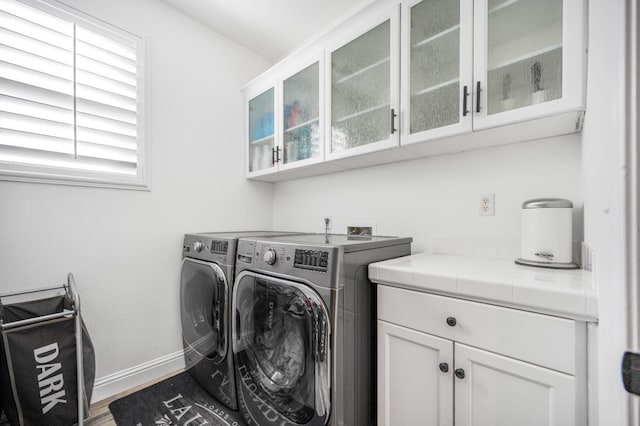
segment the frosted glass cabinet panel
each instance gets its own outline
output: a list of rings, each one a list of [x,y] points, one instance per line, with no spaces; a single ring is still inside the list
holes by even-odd
[[[403,89],[402,93],[403,101],[408,113],[403,122],[403,143],[410,143],[440,136],[471,131],[472,123],[470,114],[472,74],[472,34],[473,2],[469,0],[415,0],[404,4],[402,21],[406,23],[403,34]]]
[[[275,90],[273,87],[250,99],[248,103],[248,125],[249,143],[248,160],[249,172],[253,172],[274,167],[275,127],[275,120],[274,116],[275,108],[274,96]]]
[[[332,84],[331,88],[332,124],[332,134],[331,153],[387,139],[390,132],[390,105],[389,101],[390,85],[389,79],[390,71],[390,22],[387,21],[334,52],[332,56]]]
[[[283,81],[283,149],[284,155],[282,159],[284,165],[295,163],[304,160],[321,158],[322,152],[320,133],[320,78],[319,74],[320,68],[319,61]]]
[[[327,50],[328,97],[327,102],[329,121],[328,132],[327,157],[331,159],[366,153],[398,145],[399,141],[397,130],[399,126],[397,119],[399,92],[399,26],[400,8],[398,3],[381,3],[360,15],[353,25],[345,26]]]
[[[562,98],[562,28],[563,2],[556,0],[490,0],[487,5],[488,9],[488,62],[487,101],[488,115],[535,104]]]

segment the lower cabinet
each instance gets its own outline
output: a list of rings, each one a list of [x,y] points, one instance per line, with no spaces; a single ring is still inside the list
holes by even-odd
[[[378,425],[452,425],[454,416],[453,409],[453,395],[452,364],[454,357],[454,345],[451,341],[378,320]]]
[[[582,345],[586,340],[586,329],[577,321],[543,315],[383,286],[378,287],[378,424],[390,426],[404,425],[443,426],[541,426],[545,425],[586,426],[586,361]],[[546,358],[533,354],[525,356],[526,360],[514,358],[517,351],[510,349],[527,341],[544,341],[546,337],[537,335],[533,327],[538,316],[542,333],[550,330],[547,320],[558,321],[572,336],[566,335],[564,346],[540,346],[531,350],[554,356],[557,350],[560,358],[569,353],[575,362],[562,364],[559,372],[556,366],[530,362]],[[502,320],[518,321],[510,315],[524,315],[527,331],[505,338],[517,324],[508,323],[501,328]],[[434,311],[444,314],[441,320],[444,327],[419,321],[432,315]],[[487,323],[496,329],[497,338],[492,338],[491,330],[477,329]],[[411,311],[412,305],[420,305],[420,311]],[[487,336],[486,345],[481,344],[483,336]],[[474,305],[478,310],[469,315]]]

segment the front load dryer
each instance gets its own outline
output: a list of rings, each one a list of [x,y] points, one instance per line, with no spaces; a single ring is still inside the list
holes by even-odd
[[[375,288],[368,278],[368,263],[410,254],[412,238],[382,237],[351,237],[344,235],[306,234],[289,236],[246,238],[239,239],[232,307],[233,323],[232,345],[235,362],[239,409],[246,425],[311,426],[355,426],[375,424],[376,355],[375,328]]]
[[[233,410],[238,410],[233,361],[230,339],[231,331],[230,312],[237,242],[240,237],[282,235],[287,233],[270,231],[251,231],[247,232],[232,232],[185,234],[183,243],[180,294],[182,333],[186,367],[198,383],[220,402]]]

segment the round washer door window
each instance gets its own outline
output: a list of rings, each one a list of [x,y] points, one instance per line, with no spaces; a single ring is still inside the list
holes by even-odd
[[[233,347],[237,370],[240,374],[240,386],[245,396],[248,392],[254,394],[244,398],[244,403],[249,406],[260,400],[264,401],[282,417],[278,424],[298,424],[321,425],[325,423],[330,413],[329,342],[330,331],[327,311],[320,297],[308,286],[275,278],[249,274],[240,276],[234,287],[234,312],[235,318]],[[248,407],[254,418],[265,414],[256,406]],[[269,424],[273,419],[257,419],[257,424]]]
[[[223,271],[217,264],[204,262],[188,258],[183,261],[181,273],[181,288],[180,292],[182,332],[187,354],[187,359],[207,358],[219,363],[224,360],[227,350],[228,338],[226,331],[228,300],[228,284]]]

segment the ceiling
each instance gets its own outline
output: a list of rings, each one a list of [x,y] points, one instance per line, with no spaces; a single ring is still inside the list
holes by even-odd
[[[161,0],[227,37],[252,50],[274,63],[341,17],[370,1],[364,0]]]

